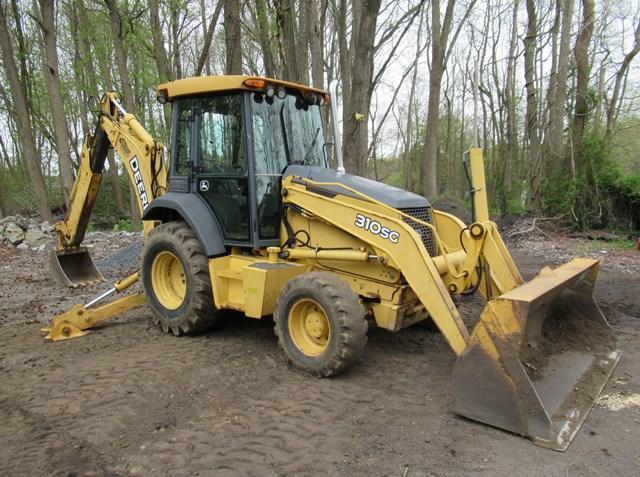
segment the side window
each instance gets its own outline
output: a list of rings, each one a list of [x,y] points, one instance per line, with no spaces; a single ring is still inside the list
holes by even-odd
[[[225,176],[237,176],[246,174],[246,162],[243,144],[243,132],[241,110],[241,94],[207,98],[201,99],[200,140],[200,166],[203,173]]]
[[[175,138],[175,146],[174,170],[176,175],[189,175],[189,162],[191,158],[192,126],[194,117],[193,112],[193,100],[178,100],[174,105],[177,109],[177,128]]]

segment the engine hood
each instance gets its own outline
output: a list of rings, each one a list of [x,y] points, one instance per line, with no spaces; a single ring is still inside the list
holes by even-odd
[[[331,182],[343,184],[389,206],[397,209],[418,208],[430,207],[429,202],[422,196],[372,180],[349,174],[341,174],[334,170],[318,167],[299,165],[289,165],[285,171],[282,177],[298,176],[320,182]],[[340,194],[359,198],[353,194],[348,191],[337,186],[321,186],[313,189],[324,195],[333,196]]]

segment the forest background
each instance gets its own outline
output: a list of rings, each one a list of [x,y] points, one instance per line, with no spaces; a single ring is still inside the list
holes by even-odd
[[[108,89],[120,92],[126,109],[136,114],[151,134],[168,144],[170,112],[156,102],[157,83],[194,75],[247,74],[286,79],[326,89],[331,78],[339,81],[343,152],[347,171],[415,191],[435,201],[468,201],[468,185],[462,159],[474,140],[474,85],[478,88],[477,135],[485,154],[492,211],[500,214],[528,211],[538,216],[553,217],[580,229],[603,228],[635,233],[640,225],[640,61],[634,61],[640,50],[640,1],[626,0],[209,0],[0,0],[0,217],[21,212],[50,220],[63,210],[73,183],[84,135],[95,127],[95,98]],[[140,228],[140,218],[130,199],[128,178],[112,153],[94,216],[96,227]]]

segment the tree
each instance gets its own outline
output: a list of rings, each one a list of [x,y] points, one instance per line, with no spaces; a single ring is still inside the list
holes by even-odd
[[[9,32],[6,13],[6,5],[4,0],[0,0],[0,47],[4,69],[7,77],[13,100],[13,109],[12,113],[17,127],[22,154],[31,183],[33,194],[39,214],[42,220],[52,221],[52,217],[47,200],[46,187],[35,145],[36,144],[31,122],[26,94],[23,88],[15,60],[16,57]]]
[[[583,144],[585,126],[590,109],[589,93],[588,89],[591,66],[589,55],[589,48],[594,28],[594,0],[582,0],[583,12],[581,29],[576,41],[574,52],[576,67],[576,84],[572,139],[572,143],[573,147],[572,154],[571,168],[574,179],[576,175],[576,163],[580,157]]]
[[[343,128],[344,132],[343,143],[343,152],[345,168],[349,172],[360,175],[364,175],[368,150],[368,118],[371,99],[374,64],[374,50],[376,26],[381,0],[353,0],[352,5],[352,28],[350,44],[347,48],[346,43],[340,49],[340,60],[343,85]],[[346,15],[346,2],[342,0],[339,15]],[[338,31],[338,36],[347,33]]]
[[[557,71],[553,72],[551,79],[555,80],[555,84],[550,84],[549,95],[549,117],[546,139],[545,153],[550,170],[553,169],[559,172],[564,170],[565,155],[564,132],[564,119],[567,97],[567,91],[570,51],[570,41],[572,26],[574,0],[556,0],[563,4],[555,11],[562,16],[559,53],[556,61]]]
[[[124,95],[123,100],[126,109],[129,113],[135,111],[134,94],[127,64],[127,54],[124,43],[124,39],[123,22],[116,0],[104,0],[107,7],[110,20],[110,24],[113,37],[114,52],[122,89]],[[132,223],[135,228],[140,229],[142,224],[139,208],[133,187],[130,183],[130,207]]]
[[[309,42],[311,55],[312,85],[317,88],[324,89],[324,26],[322,16],[320,10],[320,5],[319,0],[309,0],[310,30]]]
[[[226,53],[226,73],[231,75],[238,74],[242,74],[242,51],[240,14],[241,0],[224,0],[224,26]]]
[[[209,57],[212,42],[215,29],[217,23],[224,4],[223,0],[218,0],[215,10],[210,20],[209,26],[206,30],[204,43],[198,59],[195,73],[196,77],[201,75]]]
[[[536,7],[535,0],[526,0],[526,6],[528,22],[526,35],[524,41],[525,71],[525,79],[527,96],[525,133],[529,146],[529,151],[531,166],[531,174],[530,179],[532,194],[532,206],[535,213],[540,213],[542,209],[542,180],[543,176],[542,163],[540,152],[540,143],[538,109],[538,97],[539,93],[536,86],[537,82],[535,64],[536,40],[538,32]]]
[[[426,125],[426,134],[422,160],[421,176],[423,194],[428,197],[436,197],[438,193],[438,170],[437,172],[440,98],[442,79],[450,49],[459,34],[461,25],[468,16],[476,1],[471,0],[468,5],[463,19],[459,24],[452,38],[451,44],[448,43],[453,24],[455,0],[448,0],[445,12],[444,19],[441,19],[440,0],[431,0],[431,53],[429,87],[429,94]]]
[[[39,0],[41,18],[36,20],[41,28],[43,40],[42,65],[53,122],[53,129],[55,137],[55,147],[57,152],[61,183],[66,204],[69,205],[69,196],[73,187],[74,177],[71,157],[70,138],[66,120],[60,82],[59,67],[56,45],[54,0]]]
[[[639,20],[635,30],[634,44],[631,50],[625,56],[620,67],[615,74],[615,83],[611,99],[607,111],[607,115],[605,137],[605,144],[610,144],[614,131],[618,112],[622,97],[621,98],[622,83],[628,72],[631,62],[640,51],[640,22]]]
[[[150,27],[152,39],[154,57],[157,67],[160,81],[162,82],[172,80],[174,77],[168,55],[164,43],[164,38],[160,21],[159,6],[159,0],[148,0]]]

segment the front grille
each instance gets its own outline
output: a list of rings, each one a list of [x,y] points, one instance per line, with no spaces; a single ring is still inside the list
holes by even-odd
[[[437,248],[433,232],[430,228],[411,219],[403,216],[403,221],[413,227],[421,238],[424,245],[430,256],[435,257],[437,254]],[[433,223],[431,208],[429,207],[422,207],[420,208],[409,208],[399,209],[404,213],[415,218],[431,224]]]

